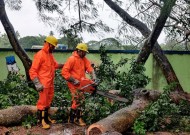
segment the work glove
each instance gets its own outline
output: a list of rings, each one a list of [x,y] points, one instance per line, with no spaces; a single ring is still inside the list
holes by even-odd
[[[39,92],[43,91],[43,87],[44,89],[43,85],[42,85],[37,77],[36,77],[32,80],[34,84],[37,91]]]
[[[75,85],[79,85],[80,83],[80,81],[76,79],[74,79],[73,84]]]
[[[79,85],[80,83],[80,81],[76,79],[75,79],[72,77],[70,77],[68,81],[72,83],[74,85]]]

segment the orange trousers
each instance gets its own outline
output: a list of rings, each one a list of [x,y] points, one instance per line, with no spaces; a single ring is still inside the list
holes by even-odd
[[[39,98],[37,102],[37,109],[40,110],[45,110],[45,108],[49,108],[52,102],[54,95],[54,87],[49,87],[51,88],[44,88],[42,92],[39,92]]]
[[[68,86],[72,96],[72,103],[71,108],[75,110],[76,109],[82,104],[85,102],[85,97],[84,92],[87,93],[91,93],[96,89],[92,86],[91,86],[84,88],[83,87],[88,85],[89,84],[93,83],[93,81],[87,78],[82,78],[79,86],[74,86],[73,84],[69,83],[68,82]],[[78,90],[82,88],[83,88],[82,90]]]
[[[79,107],[80,107],[80,106],[84,101],[85,99],[84,92],[81,91],[76,89],[70,89],[71,94],[72,98],[72,103],[71,108],[75,110]]]

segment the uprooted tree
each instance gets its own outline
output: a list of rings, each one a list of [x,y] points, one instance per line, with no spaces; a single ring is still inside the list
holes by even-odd
[[[108,6],[116,12],[125,22],[134,27],[138,29],[146,39],[142,48],[138,56],[137,61],[138,63],[142,63],[144,64],[148,58],[151,52],[153,53],[154,57],[159,64],[168,83],[169,84],[173,83],[177,83],[177,87],[175,88],[176,92],[175,94],[179,94],[180,95],[180,99],[184,99],[189,100],[189,95],[184,92],[174,71],[172,67],[162,51],[158,43],[156,42],[165,24],[166,20],[170,14],[171,11],[174,4],[175,4],[175,0],[167,1],[164,2],[164,6],[161,8],[161,12],[159,17],[158,17],[153,30],[152,29],[152,33],[145,24],[135,18],[133,18],[125,11],[115,3],[113,1],[109,0],[104,0]],[[16,37],[15,34],[13,27],[9,21],[7,16],[6,14],[4,2],[3,0],[0,0],[0,13],[1,21],[9,38],[11,44],[14,50],[21,60],[22,61],[26,71],[26,75],[28,75],[28,71],[31,64],[31,60],[30,60],[25,52],[20,46]],[[127,119],[132,117],[135,118],[140,114],[138,112],[142,110],[148,105],[150,101],[144,98],[139,100],[135,100],[134,100],[133,104],[127,108],[125,108],[113,114],[113,116],[122,116],[126,117],[126,121],[125,122],[124,120],[124,126],[121,130],[115,126],[114,130],[120,132],[124,131],[126,127],[128,127],[129,126],[125,124],[129,124],[130,125],[134,120],[135,119]],[[110,120],[116,122],[113,125],[117,124],[118,121],[114,119],[109,119],[114,117],[111,115],[105,120],[106,122],[108,118],[108,124]],[[79,28],[82,28],[82,23],[85,23],[81,20],[74,26],[79,26]],[[106,130],[102,130],[100,129],[101,132],[105,132],[110,129],[108,128]],[[130,112],[127,111],[132,111],[134,116],[131,116]],[[107,124],[103,127],[109,127],[109,123],[108,126]],[[102,125],[102,121],[98,122]],[[140,105],[141,102],[144,105]],[[126,115],[130,115],[127,118]],[[99,129],[99,126],[95,127]],[[94,129],[94,127],[90,129],[88,130]],[[78,5],[80,8],[80,3]],[[120,112],[122,114],[124,115],[120,115]],[[151,99],[153,98],[149,98],[147,99]],[[133,105],[137,104],[136,106]],[[40,2],[42,1],[37,1]],[[172,98],[175,99],[177,98]],[[138,101],[139,105],[137,102]]]

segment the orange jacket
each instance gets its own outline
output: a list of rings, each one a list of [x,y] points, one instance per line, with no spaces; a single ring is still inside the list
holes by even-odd
[[[53,87],[53,82],[55,74],[55,69],[58,68],[58,64],[55,60],[53,55],[51,54],[53,53],[49,53],[49,47],[48,43],[44,43],[44,46],[40,51],[35,54],[32,65],[29,71],[29,74],[32,81],[35,77],[38,77],[41,83],[44,87],[45,88]]]
[[[79,55],[78,55],[76,51],[74,51],[71,57],[70,56],[64,65],[62,69],[62,76],[67,80],[72,76],[73,78],[79,80],[80,82],[81,78],[85,78],[85,74],[86,72],[90,73],[94,70],[93,69],[90,62],[86,57],[82,58],[81,59]],[[68,82],[68,85],[72,87],[72,83]]]

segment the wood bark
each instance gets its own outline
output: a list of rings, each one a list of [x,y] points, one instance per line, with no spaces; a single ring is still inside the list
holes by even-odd
[[[29,115],[33,115],[33,114],[37,113],[37,108],[36,106],[28,105],[24,105],[22,106],[16,106],[10,107],[6,109],[0,110],[0,125],[5,126],[13,125],[21,123],[25,116]],[[58,110],[59,109],[55,107],[51,107],[49,111],[49,113],[50,115],[55,114]]]
[[[17,37],[16,36],[15,31],[11,23],[8,18],[7,14],[6,13],[4,0],[0,0],[0,19],[3,26],[5,30],[11,45],[13,48],[13,49],[18,57],[19,57],[22,62],[24,66],[27,80],[30,80],[29,74],[29,70],[32,63],[32,61],[28,56],[25,51],[20,45]]]
[[[107,132],[114,131],[121,133],[122,133],[128,129],[130,127],[131,127],[134,121],[140,114],[140,112],[144,110],[144,108],[148,106],[150,102],[156,100],[160,94],[158,91],[152,91],[154,90],[149,91],[144,89],[137,89],[139,90],[135,90],[135,98],[130,106],[123,108],[120,110],[99,121],[98,122],[91,125],[89,127],[87,130],[87,135],[92,135],[97,134],[95,135],[100,135]]]
[[[101,134],[104,133],[111,133],[111,132],[115,133],[119,132],[120,133],[127,130],[133,123],[135,119],[139,116],[141,111],[152,101],[156,100],[160,94],[158,91],[154,90],[148,91],[145,89],[138,89],[133,91],[135,91],[135,97],[133,102],[131,106],[124,108],[105,118],[96,123],[95,123],[90,126],[89,127],[87,131],[89,135],[91,135],[95,132],[98,135],[97,133]],[[0,110],[0,126],[9,126],[21,123],[25,117],[25,116],[29,115],[33,115],[36,114],[37,110],[36,106],[28,105],[24,105],[20,106],[16,106],[10,107],[6,109]],[[172,100],[172,101],[178,104],[180,100],[188,100],[190,103],[190,94],[183,92],[179,93],[177,92],[173,92],[169,94]],[[58,109],[57,107],[51,107],[49,111],[50,115],[57,113]]]
[[[158,63],[166,79],[168,84],[175,83],[177,84],[176,89],[179,91],[183,91],[183,89],[170,63],[167,58],[164,54],[161,48],[158,43],[159,42],[154,43],[156,44],[152,43],[154,46],[152,52],[155,59]],[[132,17],[124,10],[119,6],[111,0],[104,0],[106,4],[120,16],[125,22],[139,30],[142,35],[146,38],[148,38],[151,33],[151,31],[144,23],[137,19]],[[151,48],[150,44],[147,44],[145,43],[140,52],[138,56],[136,61],[139,63],[145,64],[145,63],[149,56],[151,52],[150,48]],[[156,40],[156,38],[153,39]],[[174,2],[173,0],[172,2]]]
[[[135,100],[131,106],[129,107],[124,108],[103,119],[89,126],[88,130],[87,131],[87,135],[92,135],[97,134],[95,135],[100,135],[109,131],[116,131],[121,133],[125,131],[130,127],[134,121],[139,115],[138,111],[142,111],[148,104],[148,102],[147,100],[143,100],[139,99],[141,100]],[[138,103],[138,107],[137,105]]]

